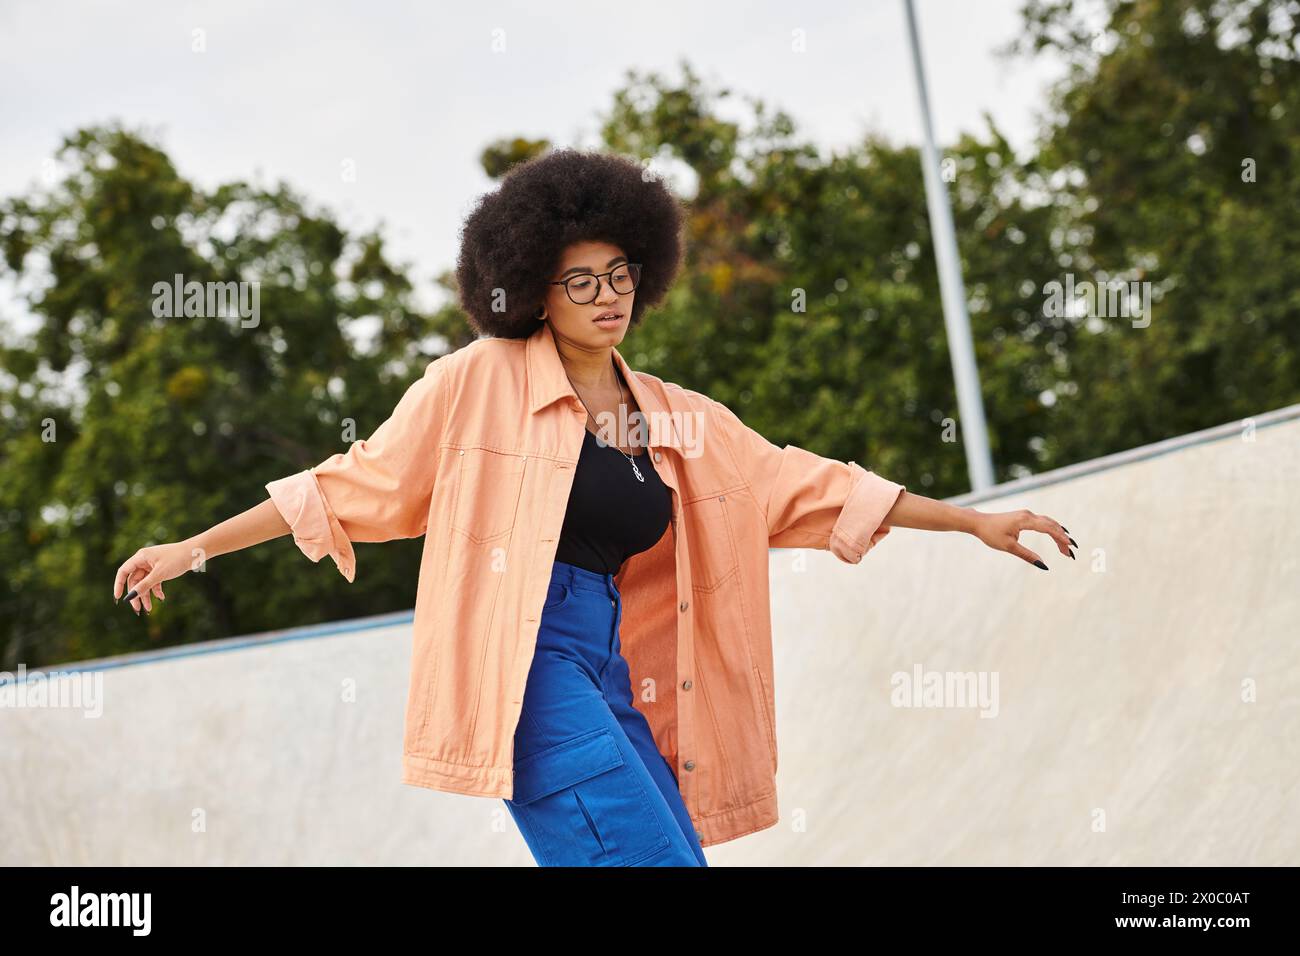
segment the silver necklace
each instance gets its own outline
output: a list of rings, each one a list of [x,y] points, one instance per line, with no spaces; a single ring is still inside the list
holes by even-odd
[[[633,457],[626,454],[616,444],[611,444],[610,447],[614,447],[620,454],[628,460],[638,481],[645,482],[644,477]],[[620,407],[624,407],[622,403],[623,391],[621,378],[618,375],[617,367],[615,365],[615,377],[619,384],[620,400]],[[589,416],[595,424],[597,422],[579,393],[578,396]],[[574,386],[575,395],[577,393],[576,385]],[[570,384],[573,385],[570,377]]]

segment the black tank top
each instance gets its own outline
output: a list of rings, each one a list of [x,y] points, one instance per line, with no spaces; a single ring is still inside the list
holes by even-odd
[[[651,547],[661,538],[671,518],[671,492],[663,483],[651,461],[649,453],[644,450],[632,456],[645,482],[638,480],[626,455],[614,445],[602,445],[591,429],[585,429],[583,444],[576,469],[555,559],[598,573],[617,573],[627,558]]]

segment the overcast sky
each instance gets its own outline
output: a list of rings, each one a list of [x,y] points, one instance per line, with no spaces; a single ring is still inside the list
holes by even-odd
[[[182,173],[206,188],[238,177],[270,184],[282,178],[355,229],[383,224],[395,257],[410,264],[425,305],[433,303],[431,276],[455,263],[458,225],[477,194],[491,187],[475,159],[485,144],[509,134],[548,139],[557,145],[596,146],[596,113],[606,111],[627,70],[658,71],[674,83],[685,58],[709,87],[725,86],[792,114],[803,135],[826,150],[843,150],[874,129],[896,142],[920,142],[920,128],[902,1],[804,2],[505,3],[325,2],[81,2],[0,0],[0,194],[9,196],[37,182],[61,138],[80,126],[115,119],[153,131]],[[1022,153],[1034,137],[1047,85],[1061,70],[1056,62],[1006,62],[993,51],[1017,33],[1019,0],[915,0],[937,135],[942,146],[964,131],[982,131],[981,113],[987,110]],[[796,31],[805,37],[806,52],[791,51]],[[194,51],[196,29],[202,32],[204,52]],[[740,102],[725,115],[744,116]]]

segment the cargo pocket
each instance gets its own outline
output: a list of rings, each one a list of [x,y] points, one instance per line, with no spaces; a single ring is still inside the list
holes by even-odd
[[[547,866],[630,866],[669,846],[669,841],[634,770],[625,761],[611,730],[597,730],[547,748],[515,763],[512,805],[516,813],[524,818]]]

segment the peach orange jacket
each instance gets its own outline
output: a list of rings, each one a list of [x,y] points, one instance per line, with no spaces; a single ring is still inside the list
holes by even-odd
[[[484,338],[431,362],[375,433],[314,467],[265,485],[300,549],[314,562],[328,554],[350,583],[356,571],[353,543],[425,536],[414,616],[413,652],[405,724],[403,783],[499,799],[513,796],[513,741],[574,472],[583,442],[586,413],[566,374],[547,323],[526,339]],[[722,843],[778,823],[768,547],[828,549],[844,562],[856,563],[890,531],[882,522],[905,487],[850,463],[820,457],[797,446],[777,447],[708,396],[630,369],[616,348],[614,356],[646,421],[651,461],[672,495],[672,520],[657,545],[628,559],[614,579],[623,600],[621,647],[630,667],[634,696],[678,782],[703,845]]]

